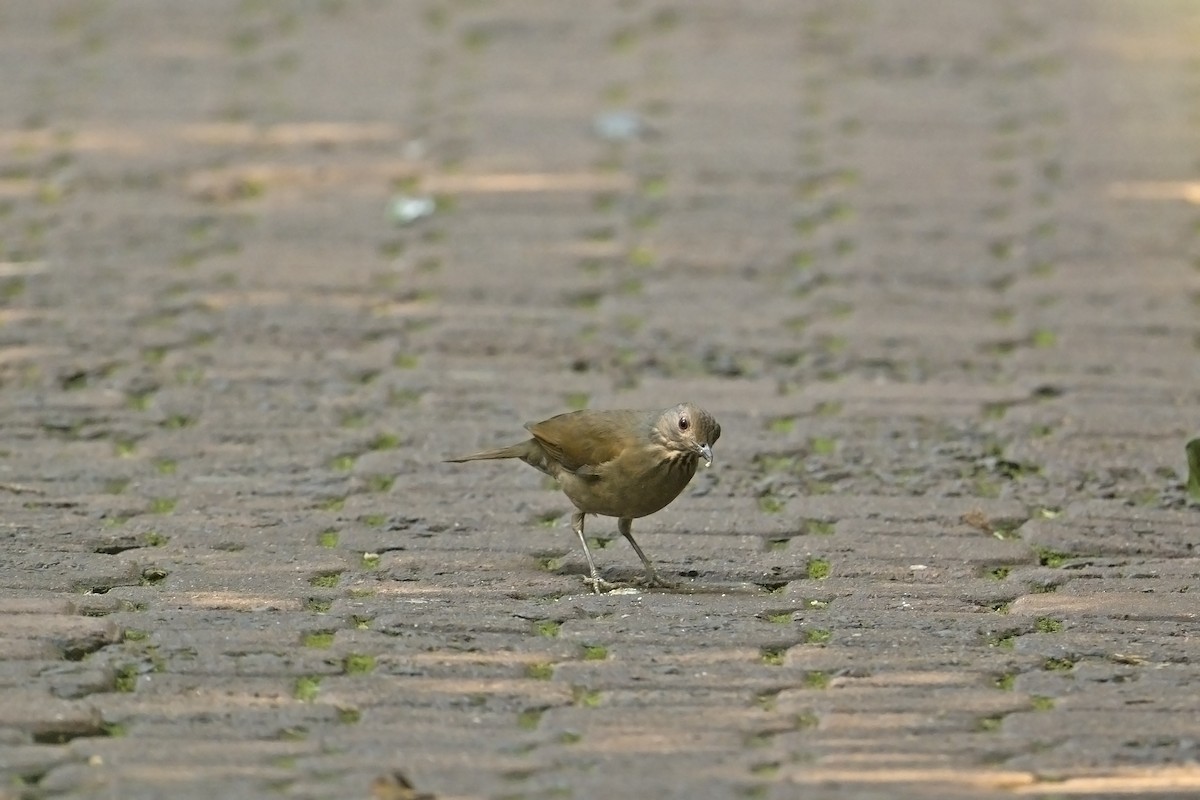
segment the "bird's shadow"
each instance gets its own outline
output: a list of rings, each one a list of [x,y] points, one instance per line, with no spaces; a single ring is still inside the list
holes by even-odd
[[[770,594],[778,588],[773,583],[768,586],[748,582],[734,583],[714,583],[692,584],[671,583],[663,585],[639,586],[634,581],[629,587],[636,589],[641,593],[650,594],[685,595],[727,595],[731,594],[753,596],[760,596]]]
[[[730,595],[762,596],[778,592],[794,581],[804,579],[805,575],[799,571],[795,576],[784,575],[765,576],[758,580],[721,580],[707,581],[696,572],[688,571],[672,575],[668,578],[660,575],[661,583],[647,583],[640,572],[627,573],[617,570],[608,575],[605,579],[616,586],[603,594],[621,594],[628,593],[678,595]],[[567,567],[559,570],[557,574],[582,580],[587,576],[586,570]]]

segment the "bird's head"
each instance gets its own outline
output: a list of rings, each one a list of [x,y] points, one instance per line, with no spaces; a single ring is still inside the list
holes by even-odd
[[[713,458],[712,447],[720,436],[721,430],[720,426],[708,412],[691,403],[682,403],[662,412],[655,424],[655,430],[662,445],[673,451],[698,456],[704,459],[707,466],[711,466]]]

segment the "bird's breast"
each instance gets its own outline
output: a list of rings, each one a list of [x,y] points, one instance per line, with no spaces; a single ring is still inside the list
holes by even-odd
[[[638,518],[657,512],[676,498],[688,484],[695,473],[698,460],[696,455],[648,449],[640,453],[627,453],[600,466],[588,475],[578,475],[564,471],[557,477],[565,494],[583,512],[618,517]]]

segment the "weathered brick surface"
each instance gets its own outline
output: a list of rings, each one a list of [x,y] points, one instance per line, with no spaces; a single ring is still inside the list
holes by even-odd
[[[1200,353],[1200,191],[1195,187],[1198,12],[1168,0],[623,2],[176,2],[28,0],[0,8],[0,726],[0,797],[366,798],[375,777],[399,772],[439,798],[1196,796],[1200,791],[1195,502],[1185,496],[1183,443],[1196,434]],[[675,505],[635,529],[679,592],[585,594],[564,498],[519,464],[444,465],[443,457],[515,439],[524,423],[578,405],[656,408],[686,399],[705,404],[723,424],[716,462]],[[619,581],[641,570],[609,519],[588,526],[604,573]],[[437,198],[433,216],[401,226],[391,204],[401,196]],[[625,109],[641,124],[628,141],[605,141],[599,115]]]

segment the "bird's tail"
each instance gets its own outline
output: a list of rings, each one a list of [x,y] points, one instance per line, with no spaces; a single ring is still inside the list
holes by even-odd
[[[547,474],[551,474],[547,457],[545,452],[533,438],[521,443],[502,448],[484,451],[455,458],[446,459],[446,462],[459,463],[471,461],[515,458],[520,459],[535,468]]]
[[[528,459],[529,457],[541,455],[541,448],[531,439],[516,445],[511,445],[494,450],[486,450],[467,456],[459,456],[455,458],[446,458],[446,461],[459,464],[465,461],[486,461],[493,458],[515,458]]]
[[[525,454],[524,445],[514,445],[508,447],[497,449],[483,451],[472,454],[454,458],[444,459],[449,463],[460,463],[469,461],[499,459],[514,458],[519,458]]]

